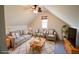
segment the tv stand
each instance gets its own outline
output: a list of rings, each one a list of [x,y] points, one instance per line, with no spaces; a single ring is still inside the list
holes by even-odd
[[[65,37],[64,40],[64,47],[68,54],[79,54],[79,48],[75,48]]]

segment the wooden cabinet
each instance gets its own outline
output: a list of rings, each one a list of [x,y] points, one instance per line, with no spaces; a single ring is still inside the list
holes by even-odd
[[[74,48],[72,44],[65,38],[64,39],[64,46],[67,52],[67,53],[72,54],[79,54],[79,48]]]

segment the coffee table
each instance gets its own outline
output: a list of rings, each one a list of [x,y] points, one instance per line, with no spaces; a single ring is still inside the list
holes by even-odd
[[[30,49],[32,52],[37,51],[39,53],[41,53],[42,47],[44,46],[45,42],[46,39],[41,37],[40,38],[36,39],[38,38],[34,38],[31,43],[30,45]]]

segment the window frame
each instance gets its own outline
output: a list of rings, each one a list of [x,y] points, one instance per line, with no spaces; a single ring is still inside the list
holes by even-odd
[[[41,18],[42,22],[41,20],[42,24],[42,28],[44,29],[47,29],[48,27],[48,16],[42,16],[42,20]]]

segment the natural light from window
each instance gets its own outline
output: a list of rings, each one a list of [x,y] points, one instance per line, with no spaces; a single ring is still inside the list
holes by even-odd
[[[42,28],[45,29],[47,28],[48,20],[49,19],[43,19],[42,22]]]

